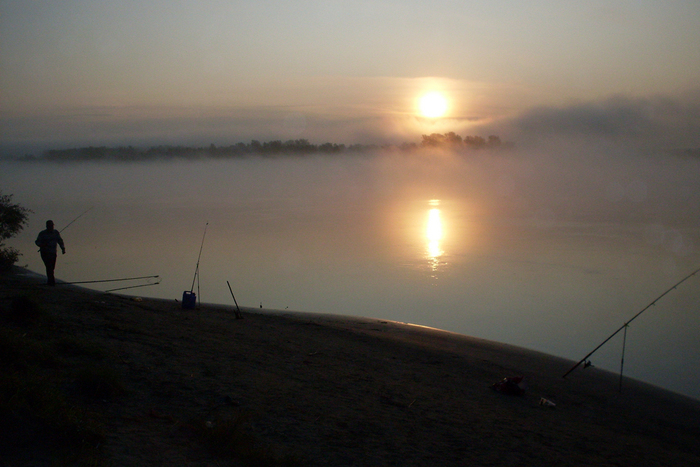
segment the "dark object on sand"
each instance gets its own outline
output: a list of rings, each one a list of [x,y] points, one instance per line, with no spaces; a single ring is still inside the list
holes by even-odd
[[[520,396],[524,396],[527,386],[522,376],[518,376],[516,377],[507,377],[500,381],[491,385],[491,388],[498,392],[508,395]]]

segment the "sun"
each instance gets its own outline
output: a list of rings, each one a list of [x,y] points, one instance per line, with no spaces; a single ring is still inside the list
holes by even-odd
[[[419,101],[419,110],[424,117],[431,118],[436,118],[444,116],[448,108],[447,100],[443,95],[437,92],[429,92],[421,97]]]

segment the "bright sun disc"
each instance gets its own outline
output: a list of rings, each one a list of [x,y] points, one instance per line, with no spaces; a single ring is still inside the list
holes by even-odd
[[[447,110],[447,102],[443,95],[436,92],[431,92],[421,97],[419,103],[419,108],[422,115],[429,118],[435,118],[443,116]]]

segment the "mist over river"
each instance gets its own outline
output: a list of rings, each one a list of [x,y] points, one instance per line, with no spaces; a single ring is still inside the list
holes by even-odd
[[[33,242],[47,219],[53,219],[59,231],[86,210],[90,210],[62,232],[68,253],[58,258],[56,278],[68,282],[159,275],[161,284],[122,291],[127,294],[180,300],[192,287],[202,302],[233,304],[226,281],[230,282],[239,305],[380,318],[429,326],[533,349],[578,361],[655,298],[700,266],[700,159],[666,154],[644,154],[611,146],[455,154],[439,152],[171,161],[131,163],[65,163],[0,161],[0,189],[17,203],[34,210],[23,233],[6,243],[22,252],[19,264],[43,274],[43,266]],[[627,330],[624,374],[700,399],[700,277],[692,277],[635,320]],[[622,333],[590,357],[595,366],[619,372]],[[137,283],[95,283],[86,286],[103,290]],[[199,274],[194,281],[200,247]]]

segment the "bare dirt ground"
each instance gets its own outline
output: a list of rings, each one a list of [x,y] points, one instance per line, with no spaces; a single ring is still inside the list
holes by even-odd
[[[562,376],[574,362],[538,353],[456,334],[377,319],[362,319],[300,313],[242,309],[244,319],[235,319],[232,307],[205,305],[195,310],[183,310],[179,302],[126,297],[68,286],[46,287],[41,277],[17,268],[14,273],[0,277],[0,308],[15,296],[28,295],[50,315],[55,331],[100,349],[103,363],[117,372],[122,391],[103,400],[85,402],[101,421],[104,438],[100,447],[102,466],[190,466],[255,465],[255,458],[239,456],[235,451],[250,442],[273,454],[264,460],[269,464],[323,466],[637,466],[700,465],[700,402],[627,379],[620,394],[616,376],[593,368],[577,370],[563,380]],[[207,431],[231,425],[231,420],[240,420],[250,440],[226,450],[232,434],[207,438]],[[508,396],[490,389],[491,384],[510,376],[524,376],[528,386],[524,396]],[[17,453],[0,465],[39,465],[33,449]],[[554,407],[540,405],[541,397],[556,403]],[[70,388],[70,382],[60,380],[58,384]]]

